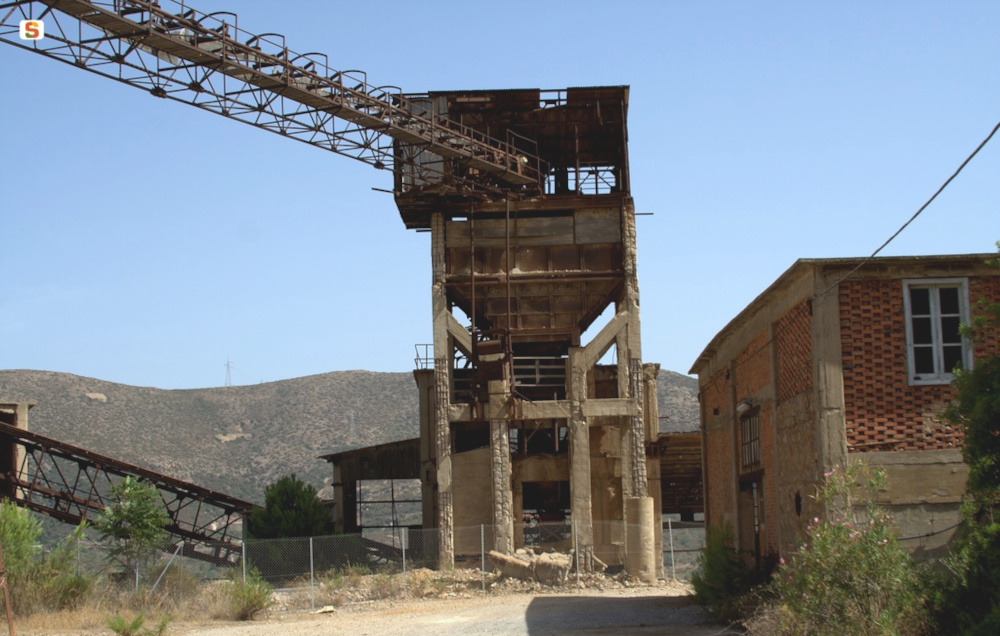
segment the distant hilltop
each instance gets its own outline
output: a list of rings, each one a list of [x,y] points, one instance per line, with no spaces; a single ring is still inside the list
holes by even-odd
[[[30,401],[38,404],[29,412],[30,429],[94,451],[241,498],[261,503],[264,486],[291,472],[320,489],[331,477],[329,465],[317,457],[343,450],[419,436],[418,397],[412,372],[380,373],[361,371],[340,371],[263,384],[188,390],[167,390],[131,386],[52,371],[0,370],[0,401]],[[661,370],[658,385],[661,431],[698,430],[697,380],[674,372]]]

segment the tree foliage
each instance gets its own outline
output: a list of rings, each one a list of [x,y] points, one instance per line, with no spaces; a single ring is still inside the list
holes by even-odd
[[[9,576],[13,579],[23,576],[30,569],[36,550],[37,543],[42,533],[41,524],[31,516],[28,510],[17,506],[13,501],[5,500],[0,503],[0,544],[2,548],[5,566]]]
[[[163,503],[158,491],[153,485],[130,476],[113,486],[109,504],[94,522],[94,527],[100,535],[110,558],[124,566],[128,571],[134,571],[147,561],[166,545],[169,537],[164,528],[169,522],[169,517],[163,508]]]
[[[720,525],[712,524],[706,530],[705,546],[697,561],[698,568],[691,577],[691,582],[695,592],[695,601],[706,607],[719,619],[725,621],[737,621],[744,617],[753,599],[746,599],[753,587],[763,581],[762,577],[756,576],[733,547],[734,542],[733,529],[727,524]]]
[[[858,461],[846,469],[830,472],[818,497],[825,503],[825,517],[814,518],[808,528],[806,540],[797,553],[786,562],[782,561],[771,585],[774,599],[748,624],[751,634],[794,635],[864,636],[923,633],[928,625],[924,593],[920,584],[920,573],[906,549],[900,545],[890,517],[875,502],[876,493],[885,487],[885,474]]]
[[[0,544],[3,550],[13,610],[19,615],[29,615],[38,611],[70,609],[85,601],[91,586],[91,581],[75,573],[77,543],[83,538],[84,525],[78,526],[68,537],[47,553],[41,550],[38,542],[42,534],[42,525],[27,509],[21,508],[11,501],[5,501],[0,504]]]
[[[265,506],[254,509],[249,517],[248,532],[255,539],[320,536],[331,533],[332,527],[329,511],[318,498],[316,488],[298,479],[295,474],[290,474],[265,488]]]
[[[956,398],[945,413],[945,418],[965,428],[963,456],[970,469],[968,490],[971,495],[984,502],[993,502],[1000,493],[1000,354],[978,358],[972,369],[955,371]],[[995,344],[1000,335],[1000,302],[992,302],[982,297],[976,304],[976,313],[971,324],[963,326],[962,335],[978,345]],[[992,267],[1000,269],[1000,257],[987,261]]]
[[[956,398],[945,412],[945,417],[965,429],[963,455],[969,470],[967,489],[968,499],[963,510],[963,523],[960,535],[946,564],[951,576],[943,581],[935,594],[939,624],[948,626],[950,632],[969,635],[994,634],[1000,630],[1000,520],[995,512],[1000,497],[1000,354],[978,357],[972,369],[955,371]],[[995,347],[1000,335],[1000,303],[983,298],[977,301],[972,324],[963,326],[963,335],[978,346]],[[1000,257],[986,262],[1000,270]]]

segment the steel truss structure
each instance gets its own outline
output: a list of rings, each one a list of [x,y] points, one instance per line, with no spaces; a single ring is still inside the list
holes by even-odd
[[[0,475],[0,491],[8,494],[19,505],[68,523],[77,524],[103,510],[108,504],[112,486],[128,476],[139,478],[156,486],[170,520],[164,529],[176,539],[175,546],[183,544],[183,555],[218,564],[235,563],[240,559],[242,548],[242,522],[252,507],[251,503],[93,452],[43,435],[0,423],[0,445],[15,444],[21,446],[25,453],[22,465]]]
[[[399,88],[369,85],[365,72],[332,70],[324,53],[296,53],[288,48],[283,35],[250,33],[239,28],[236,15],[228,12],[200,13],[181,2],[170,2],[174,11],[163,9],[160,2],[139,0],[47,0],[0,2],[0,40],[139,88],[159,97],[173,99],[401,174],[403,192],[428,190],[441,194],[535,193],[542,187],[546,169],[538,158],[536,143],[507,130],[505,139],[495,139],[449,118],[446,113],[436,112],[432,101],[404,96]],[[20,21],[29,19],[44,20],[44,38],[23,41],[20,37]]]

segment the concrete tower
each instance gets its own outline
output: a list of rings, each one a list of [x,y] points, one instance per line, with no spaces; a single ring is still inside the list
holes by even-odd
[[[555,91],[523,90],[442,92],[410,97],[439,116],[495,138],[507,134],[512,144],[541,159],[545,185],[541,194],[459,196],[424,182],[416,169],[396,174],[396,201],[407,228],[432,232],[433,362],[416,373],[421,399],[421,478],[424,490],[424,526],[440,528],[440,562],[444,568],[465,554],[479,554],[479,526],[490,526],[492,547],[507,554],[526,542],[524,520],[560,523],[579,550],[582,569],[593,568],[594,557],[609,565],[622,564],[639,577],[656,576],[659,538],[659,459],[647,458],[646,448],[657,436],[656,365],[642,363],[634,206],[630,195],[627,141],[628,87],[597,87]],[[475,169],[450,167],[446,159],[428,156],[437,171]],[[396,151],[414,153],[413,147],[397,143]],[[610,364],[600,363],[613,348],[616,355]],[[626,564],[627,553],[640,556]],[[463,528],[476,528],[466,539]]]

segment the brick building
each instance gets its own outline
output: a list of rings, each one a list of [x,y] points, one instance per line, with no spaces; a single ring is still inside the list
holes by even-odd
[[[939,552],[952,537],[967,473],[961,454],[963,431],[942,420],[940,414],[953,395],[951,368],[1000,351],[999,335],[992,332],[983,344],[973,344],[960,338],[957,325],[969,322],[979,298],[1000,302],[1000,272],[983,264],[991,254],[864,259],[802,259],[793,265],[713,338],[690,370],[699,377],[707,523],[728,523],[733,529],[738,549],[758,564],[765,555],[787,555],[795,549],[809,520],[823,512],[813,497],[825,473],[858,457],[886,470],[889,482],[881,503],[891,509],[907,546],[920,556]]]

